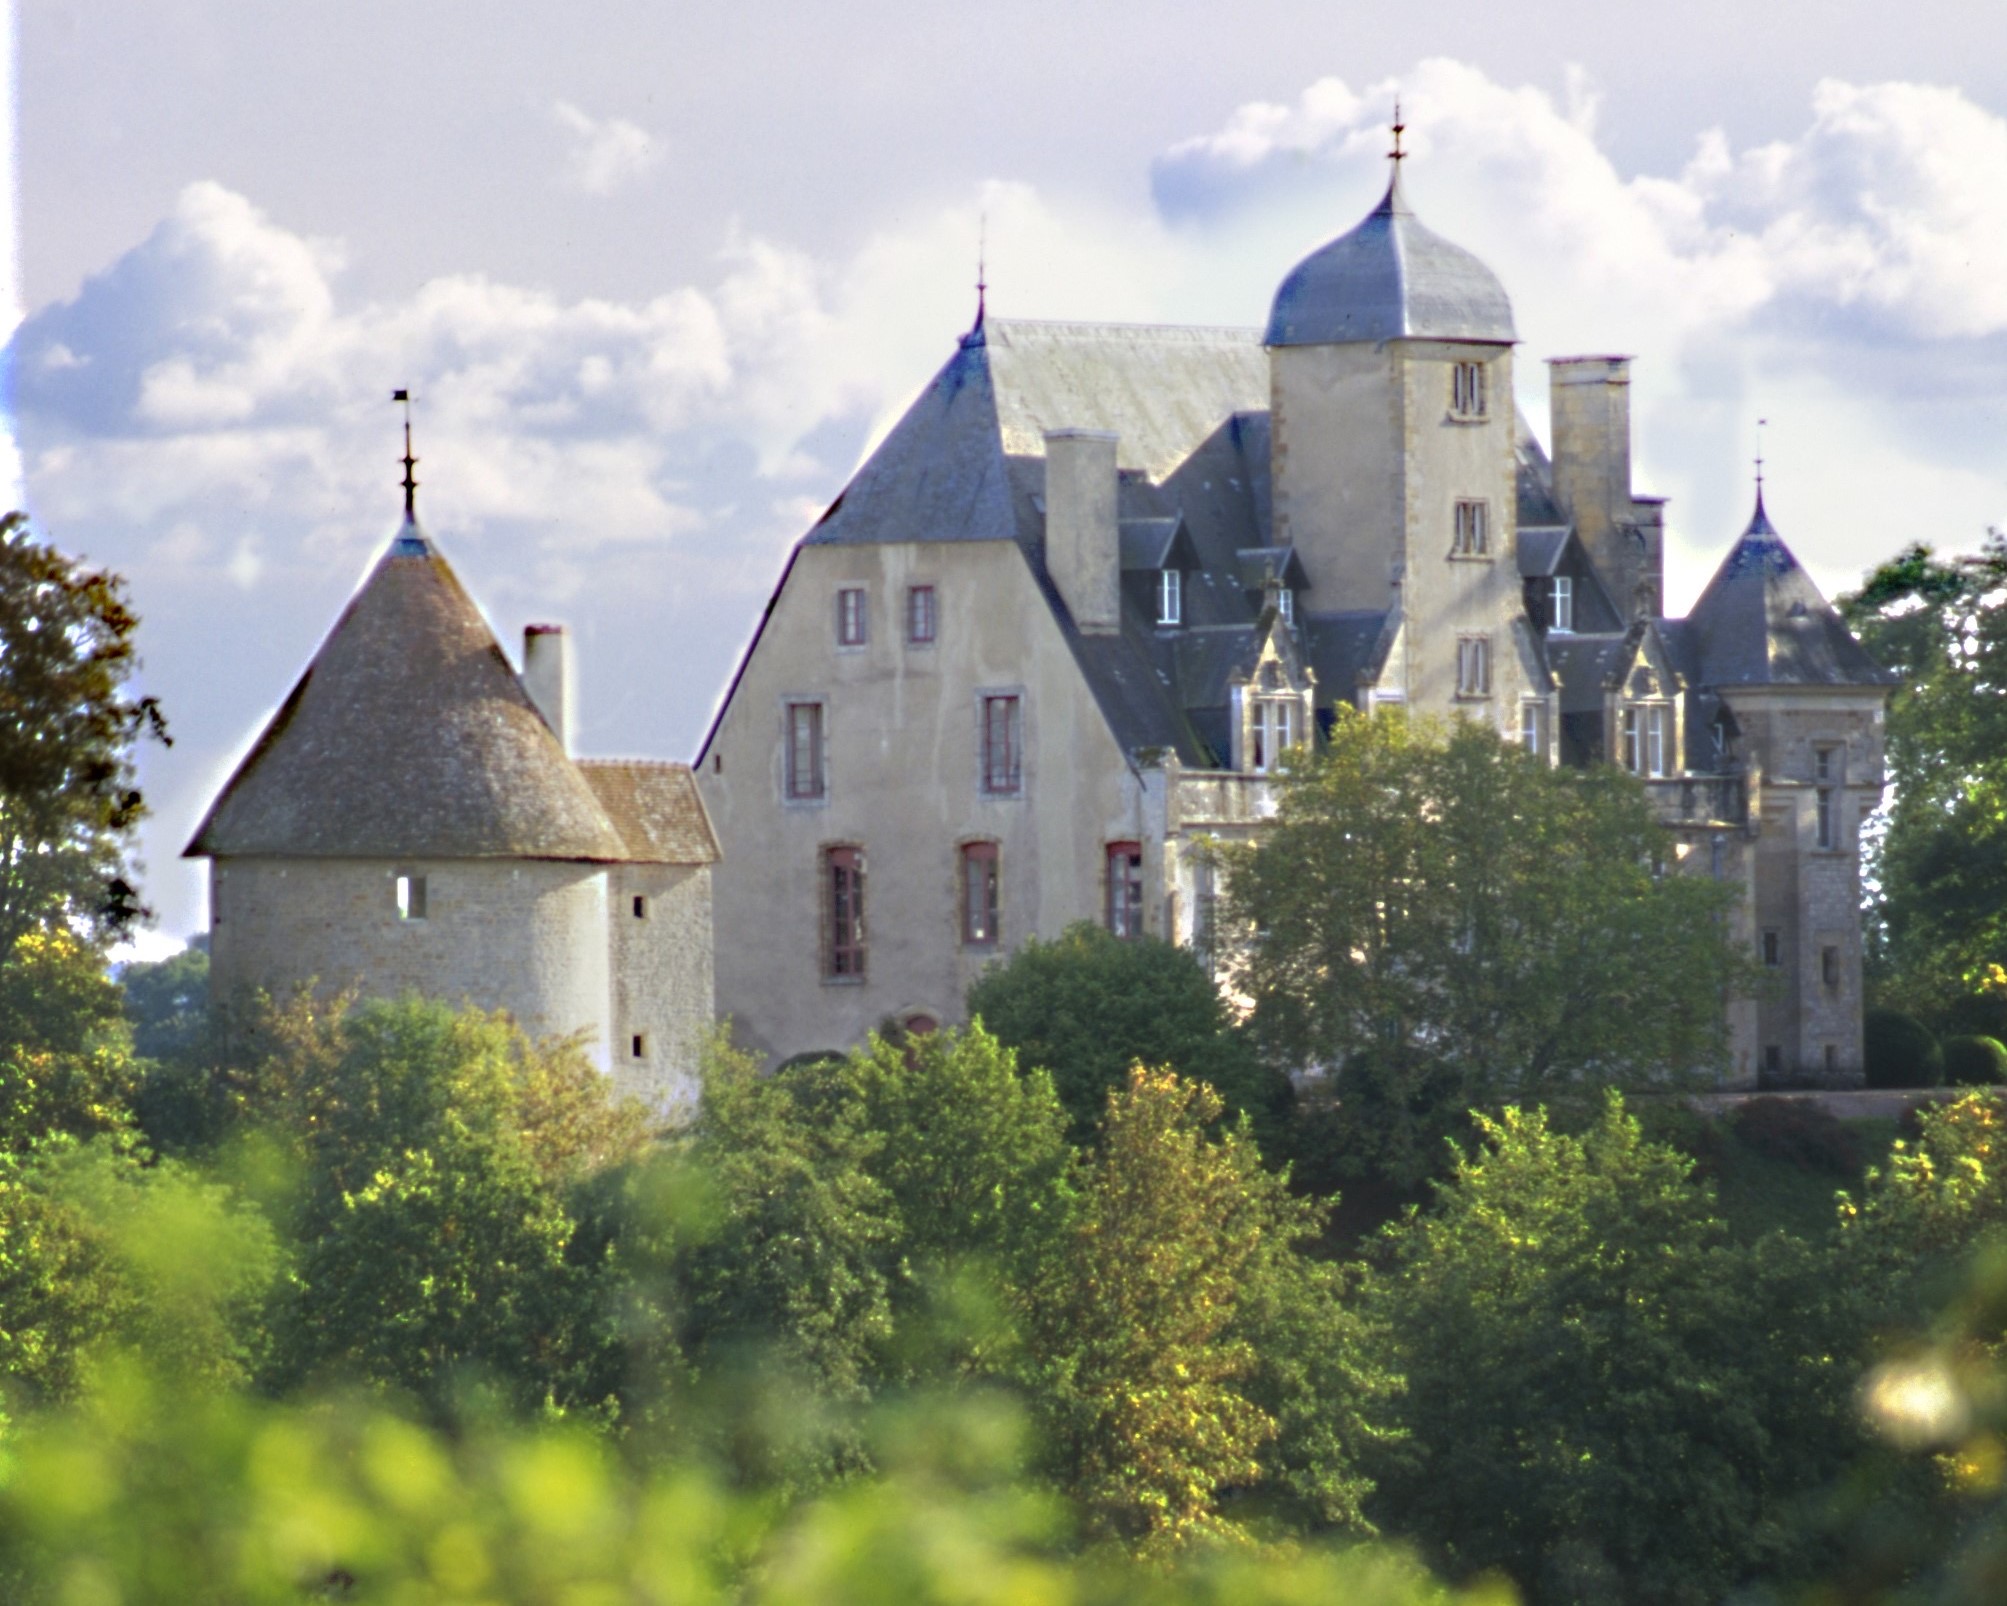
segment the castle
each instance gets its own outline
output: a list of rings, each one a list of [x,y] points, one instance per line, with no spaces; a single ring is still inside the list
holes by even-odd
[[[1557,763],[1616,762],[1641,776],[1685,871],[1729,880],[1742,891],[1740,930],[1776,984],[1730,1007],[1731,1086],[1858,1079],[1862,1065],[1859,828],[1883,792],[1882,716],[1890,678],[1856,642],[1774,530],[1761,505],[1686,619],[1663,616],[1663,504],[1631,487],[1628,358],[1598,355],[1550,360],[1551,455],[1513,407],[1516,334],[1509,297],[1483,262],[1422,226],[1404,198],[1398,154],[1384,199],[1357,227],[1310,255],[1282,281],[1265,331],[988,321],[981,311],[937,375],[793,552],[698,757],[697,779],[723,847],[716,896],[718,1002],[742,1040],[771,1060],[847,1046],[887,1020],[921,1028],[958,1018],[969,982],[1001,953],[1081,919],[1188,943],[1203,935],[1216,891],[1198,841],[1258,833],[1275,808],[1272,769],[1337,703],[1473,718]]]
[[[697,1054],[713,1022],[711,871],[718,847],[686,765],[572,759],[566,636],[555,626],[530,626],[519,676],[449,566],[415,520],[407,445],[406,520],[200,825],[186,853],[210,858],[211,1002],[225,1028],[261,992],[282,999],[303,986],[388,998],[407,992],[508,1011],[534,1035],[580,1033],[617,1086],[670,1117],[694,1097]]]

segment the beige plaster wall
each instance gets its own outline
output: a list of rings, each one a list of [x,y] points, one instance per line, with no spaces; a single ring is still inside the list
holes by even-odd
[[[589,1032],[597,1062],[607,1065],[609,1037],[608,873],[600,866],[563,861],[235,859],[211,863],[211,992],[226,1017],[259,988],[280,997],[313,980],[327,993],[355,986],[367,997],[394,997],[409,993],[509,1012],[532,1034]],[[397,875],[424,875],[428,909],[423,920],[400,920],[394,899]]]
[[[802,548],[696,775],[723,847],[714,882],[718,1001],[742,1043],[774,1061],[808,1050],[847,1047],[886,1019],[922,1012],[946,1023],[961,1019],[966,987],[986,965],[1033,934],[1048,937],[1103,910],[1106,842],[1145,838],[1140,785],[1111,736],[1017,544],[915,542]],[[865,850],[868,957],[864,980],[824,980],[821,850],[827,844],[855,845]],[[1024,697],[1023,793],[992,798],[978,790],[978,696],[985,690]],[[967,949],[959,943],[958,844],[976,838],[999,843],[1001,946]],[[783,725],[788,701],[823,699],[827,797],[816,803],[783,798]],[[859,584],[869,593],[870,641],[859,649],[838,649],[834,637],[835,592]],[[905,588],[915,583],[936,587],[937,641],[928,648],[904,643]]]
[[[712,871],[707,867],[629,864],[611,870],[612,1034],[611,1066],[616,1085],[669,1119],[687,1116],[695,1104],[700,1053],[714,1022]],[[644,898],[644,917],[634,915],[634,898]],[[642,1053],[634,1054],[635,1035],[642,1037]]]

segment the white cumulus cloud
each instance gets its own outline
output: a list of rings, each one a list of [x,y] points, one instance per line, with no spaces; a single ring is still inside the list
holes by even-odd
[[[646,174],[661,161],[663,153],[659,140],[632,121],[616,117],[596,119],[568,101],[558,100],[551,108],[552,121],[570,137],[567,164],[567,179],[584,193],[597,197],[607,196]]]

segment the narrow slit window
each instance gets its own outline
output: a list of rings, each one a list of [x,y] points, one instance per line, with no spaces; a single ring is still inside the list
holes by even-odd
[[[1646,734],[1647,738],[1646,773],[1653,777],[1664,777],[1667,772],[1667,707],[1655,704],[1646,710]]]
[[[421,921],[427,919],[427,889],[425,876],[406,873],[396,876],[395,901],[398,919],[405,921]]]
[[[646,1034],[632,1034],[630,1047],[631,1059],[640,1060],[647,1058],[647,1043]]]
[[[633,896],[631,901],[633,917],[638,920],[645,920],[649,913],[647,896],[638,894]]]
[[[1460,361],[1453,365],[1451,406],[1453,414],[1462,418],[1481,418],[1487,415],[1486,372],[1484,364],[1472,361]]]
[[[1521,704],[1521,726],[1520,733],[1521,745],[1530,756],[1543,756],[1546,750],[1545,730],[1546,722],[1546,709],[1543,703],[1536,701],[1527,701]]]
[[[1621,712],[1621,742],[1622,766],[1633,774],[1642,772],[1641,712],[1636,706],[1627,706]]]
[[[1781,932],[1774,929],[1767,929],[1762,933],[1761,942],[1762,964],[1768,968],[1779,968],[1782,963],[1782,947]]]
[[[1830,850],[1837,846],[1836,812],[1834,794],[1830,789],[1820,788],[1816,796],[1816,832],[1817,846],[1821,849]]]
[[[1111,933],[1119,938],[1135,938],[1143,935],[1143,858],[1141,844],[1136,842],[1113,842],[1106,849],[1106,923]]]
[[[1840,951],[1837,946],[1824,946],[1821,953],[1821,971],[1823,985],[1830,989],[1836,989],[1840,985],[1841,977]]]

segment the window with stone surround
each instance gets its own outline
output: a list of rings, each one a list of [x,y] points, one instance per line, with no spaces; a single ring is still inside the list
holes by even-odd
[[[861,587],[843,587],[838,590],[836,600],[836,639],[839,647],[860,647],[866,644],[868,636],[867,592]]]
[[[1830,989],[1837,989],[1841,981],[1841,962],[1840,949],[1836,946],[1827,945],[1821,949],[1821,976],[1823,985]]]
[[[935,588],[931,585],[914,585],[907,589],[907,645],[912,646],[932,646],[936,640],[937,625]]]
[[[992,840],[964,843],[959,852],[960,868],[961,933],[963,945],[969,947],[993,947],[999,940],[1000,888],[998,844]]]
[[[1015,693],[982,694],[979,719],[980,763],[980,790],[990,796],[1016,796],[1023,791],[1022,751],[1022,697]]]
[[[1486,366],[1480,361],[1459,361],[1453,364],[1452,379],[1451,412],[1456,418],[1470,420],[1481,419],[1487,416],[1488,408]]]
[[[1491,641],[1489,635],[1467,635],[1458,637],[1457,696],[1467,698],[1489,696],[1491,691]]]
[[[844,844],[822,848],[823,945],[822,968],[825,981],[863,981],[866,969],[865,886],[865,865],[862,847]]]
[[[1488,504],[1479,499],[1460,499],[1455,503],[1452,557],[1478,558],[1490,556]]]
[[[786,799],[793,802],[817,801],[825,798],[824,745],[824,705],[819,701],[804,700],[787,702],[785,710],[784,790]]]

